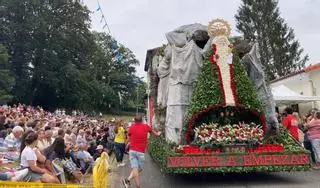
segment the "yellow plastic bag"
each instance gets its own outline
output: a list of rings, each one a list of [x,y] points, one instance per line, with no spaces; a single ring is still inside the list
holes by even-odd
[[[108,156],[106,152],[104,152],[100,155],[102,156],[96,160],[93,170],[93,184],[94,188],[106,188],[107,186],[108,167],[108,160],[107,162]]]

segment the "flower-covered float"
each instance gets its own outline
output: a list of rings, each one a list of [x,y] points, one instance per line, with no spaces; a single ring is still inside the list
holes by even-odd
[[[302,148],[276,120],[274,112],[274,104],[270,90],[265,81],[262,69],[259,65],[257,53],[258,47],[254,45],[252,50],[240,60],[231,43],[229,37],[231,29],[228,23],[220,18],[210,22],[207,27],[196,24],[183,26],[174,31],[167,34],[168,44],[162,47],[154,49],[148,51],[145,70],[148,70],[150,94],[148,104],[149,120],[153,127],[164,131],[166,138],[158,138],[150,137],[148,150],[152,158],[159,162],[163,170],[169,173],[232,172],[247,172],[288,171],[308,170],[310,166],[310,154]]]

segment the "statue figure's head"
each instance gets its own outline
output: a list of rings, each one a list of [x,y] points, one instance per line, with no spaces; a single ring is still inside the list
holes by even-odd
[[[229,52],[230,44],[228,37],[229,37],[231,32],[231,28],[230,26],[225,20],[221,19],[216,19],[209,22],[208,29],[208,33],[209,35],[212,39],[212,44],[215,44],[217,47],[217,53],[221,55],[222,54],[226,56]]]
[[[192,40],[194,40],[198,47],[202,48],[203,49],[206,44],[207,43],[209,39],[208,32],[204,30],[197,30],[193,33],[192,38]]]
[[[215,19],[211,21],[210,20],[208,27],[208,33],[211,38],[219,36],[224,36],[228,38],[230,36],[231,32],[231,28],[227,21],[226,21],[222,19]]]

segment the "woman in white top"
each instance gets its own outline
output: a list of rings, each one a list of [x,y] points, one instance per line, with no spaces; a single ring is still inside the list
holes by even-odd
[[[32,132],[26,136],[25,141],[26,146],[23,150],[21,154],[21,162],[20,164],[22,168],[28,168],[31,181],[37,182],[48,183],[60,183],[58,179],[47,170],[43,168],[38,167],[37,164],[37,156],[34,150],[34,149],[37,145],[37,141],[38,136],[36,133]]]

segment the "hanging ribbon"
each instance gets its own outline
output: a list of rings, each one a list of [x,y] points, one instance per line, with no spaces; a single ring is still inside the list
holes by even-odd
[[[102,15],[100,22],[101,24],[104,19],[104,15]]]
[[[111,32],[107,22],[105,18],[104,14],[100,5],[99,0],[97,0],[98,8],[97,7],[96,11],[101,13],[101,18],[100,23],[104,22],[103,29],[107,28],[110,35],[111,33]]]

